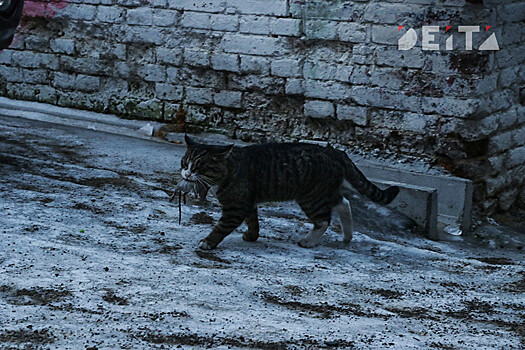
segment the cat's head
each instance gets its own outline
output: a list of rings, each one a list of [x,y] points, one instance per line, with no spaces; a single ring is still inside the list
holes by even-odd
[[[181,161],[181,174],[182,178],[188,181],[198,182],[202,181],[211,186],[216,185],[220,185],[225,178],[227,169],[227,164],[226,159],[232,149],[233,145],[221,146],[223,145],[211,145],[199,143],[186,134],[185,141],[187,146],[187,150]]]

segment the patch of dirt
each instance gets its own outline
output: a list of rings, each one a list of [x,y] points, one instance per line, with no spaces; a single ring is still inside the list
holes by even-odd
[[[181,311],[183,312],[175,311],[170,311],[172,312],[168,312],[152,313],[146,314],[143,316],[153,321],[161,321],[165,319],[166,317],[183,318],[189,318],[190,316],[187,312]]]
[[[431,342],[433,343],[429,344],[430,347],[435,348],[442,350],[453,350],[457,349],[457,348],[453,346],[448,344],[444,344],[440,342]]]
[[[457,283],[448,281],[444,281],[439,283],[440,286],[455,289],[463,289],[463,286]]]
[[[294,310],[311,314],[315,314],[320,318],[331,318],[335,317],[339,314],[360,316],[363,317],[385,317],[385,315],[380,315],[363,311],[359,305],[355,304],[346,303],[343,305],[333,305],[326,303],[313,304],[296,301],[291,301],[285,300],[275,295],[265,292],[258,293],[254,292],[254,295],[258,296],[269,303],[279,305]]]
[[[486,263],[490,265],[512,265],[516,264],[510,259],[501,257],[482,257],[480,258],[469,258],[472,259],[477,260],[481,262]]]
[[[524,293],[525,291],[525,271],[522,271],[518,273],[521,275],[521,279],[517,281],[506,284],[506,290],[517,293]]]
[[[93,212],[95,214],[102,214],[106,213],[106,211],[101,209],[94,206],[83,203],[77,203],[72,206],[73,209],[81,210],[85,210]]]
[[[225,264],[231,264],[231,262],[227,260],[216,256],[215,254],[208,252],[200,250],[196,250],[196,253],[200,258],[215,262],[217,262]]]
[[[305,349],[334,348],[349,349],[354,349],[354,343],[346,340],[338,339],[321,342],[311,339],[294,339],[278,342],[263,341],[248,339],[242,336],[234,337],[223,337],[201,336],[197,334],[183,333],[166,335],[149,330],[142,330],[135,334],[131,334],[131,338],[137,338],[154,344],[181,345],[192,346],[211,349],[221,346],[240,348],[268,350]]]
[[[0,286],[0,293],[6,300],[9,304],[16,305],[47,305],[54,302],[59,302],[72,295],[71,291],[62,289],[54,289],[50,288],[36,287],[29,289],[19,289],[6,285]]]
[[[166,244],[164,245],[163,245],[159,248],[153,251],[153,253],[168,254],[172,254],[176,252],[181,249],[182,249],[182,246],[178,245],[172,245]]]
[[[110,290],[108,290],[105,295],[102,296],[102,299],[107,302],[112,304],[121,305],[128,305],[128,301],[127,299],[116,295],[114,291]]]
[[[0,343],[12,343],[16,344],[29,343],[36,345],[41,345],[53,343],[57,339],[48,329],[32,330],[30,325],[28,328],[15,330],[6,330],[0,331]]]
[[[195,262],[190,265],[197,268],[212,269],[228,269],[229,267],[229,266],[218,264],[207,264],[196,262]]]
[[[394,313],[403,318],[418,319],[427,319],[437,321],[440,319],[437,316],[430,314],[430,310],[422,307],[410,308],[385,307],[385,309],[389,311]]]
[[[298,286],[292,285],[287,285],[283,287],[287,292],[293,296],[301,296],[304,292],[305,290],[302,288]]]
[[[464,301],[465,309],[473,313],[480,313],[490,315],[494,314],[494,306],[488,302],[482,301],[478,299],[474,299],[469,301]]]
[[[379,295],[387,299],[400,299],[402,298],[404,294],[398,291],[393,290],[389,290],[380,288],[381,289],[372,289],[370,290],[372,294]]]
[[[191,218],[190,219],[191,222],[195,224],[213,224],[214,222],[214,218],[205,212],[203,211],[198,213],[193,214]]]

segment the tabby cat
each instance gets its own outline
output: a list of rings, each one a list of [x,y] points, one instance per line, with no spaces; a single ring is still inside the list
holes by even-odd
[[[348,157],[345,152],[333,148],[301,143],[267,144],[260,144],[241,147],[202,144],[185,135],[187,150],[181,161],[181,175],[185,181],[217,188],[216,194],[222,208],[222,216],[209,235],[200,242],[199,248],[207,250],[214,248],[245,220],[249,228],[242,238],[247,241],[257,241],[259,234],[257,204],[272,201],[296,201],[314,225],[313,229],[299,242],[300,247],[314,247],[329,225],[333,209],[339,215],[343,230],[343,240],[346,244],[352,240],[353,221],[347,191],[352,186],[378,204],[389,204],[399,192],[398,186],[392,186],[383,191],[369,181]]]

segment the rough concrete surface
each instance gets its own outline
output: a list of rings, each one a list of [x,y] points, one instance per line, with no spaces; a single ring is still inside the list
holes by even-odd
[[[422,238],[405,218],[356,197],[353,203],[357,231],[351,244],[343,246],[338,222],[334,222],[318,248],[302,249],[295,244],[311,227],[294,204],[270,204],[261,208],[261,238],[255,243],[244,242],[238,233],[231,234],[216,250],[209,252],[196,251],[197,242],[207,234],[220,213],[216,200],[200,205],[190,199],[182,209],[182,222],[180,226],[177,203],[168,203],[169,191],[174,187],[184,147],[9,117],[0,117],[0,348],[104,349],[127,348],[206,348],[315,349],[319,348],[364,349],[522,349],[524,345],[525,269],[519,237],[515,233],[512,246],[471,241],[435,242]],[[499,229],[494,226],[484,231],[497,234]]]

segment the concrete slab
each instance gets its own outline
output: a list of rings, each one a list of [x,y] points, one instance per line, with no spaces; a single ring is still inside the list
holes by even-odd
[[[393,185],[399,186],[400,190],[398,196],[388,206],[400,212],[416,222],[420,226],[424,228],[427,238],[439,241],[440,237],[438,231],[438,193],[436,189],[428,187],[411,185],[409,184],[391,181],[387,181],[370,178],[370,180],[379,187],[383,189]]]
[[[91,112],[56,106],[42,103],[14,100],[2,97],[0,97],[0,113],[7,116],[18,117],[57,124],[110,133],[152,140],[161,140],[152,136],[152,131],[157,130],[163,124],[159,122],[122,119],[114,115]]]
[[[367,177],[382,180],[387,180],[396,179],[397,182],[419,186],[433,188],[437,189],[438,201],[437,209],[438,213],[438,221],[445,227],[458,228],[462,234],[469,233],[471,222],[471,214],[473,185],[470,180],[449,176],[432,175],[407,171],[385,166],[381,166],[364,162],[358,162],[357,165]]]

